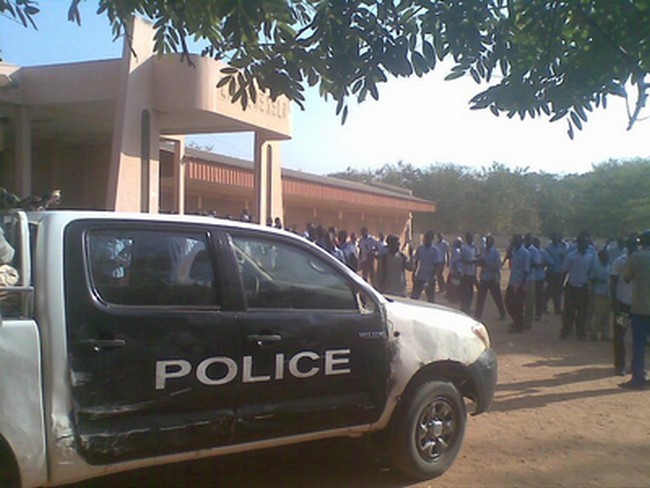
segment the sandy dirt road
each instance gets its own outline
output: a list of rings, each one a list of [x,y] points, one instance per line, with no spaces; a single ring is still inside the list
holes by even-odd
[[[474,417],[469,416],[465,440],[460,454],[452,468],[440,478],[425,483],[414,483],[402,477],[366,442],[349,440],[327,441],[159,467],[111,476],[74,485],[78,487],[189,487],[212,488],[257,487],[273,488],[296,487],[366,487],[393,488],[410,486],[443,488],[476,487],[650,487],[650,390],[638,392],[622,390],[616,386],[623,379],[613,375],[611,342],[558,341],[560,322],[558,315],[546,315],[524,334],[508,334],[506,322],[500,322],[489,298],[483,319],[490,330],[494,347],[499,355],[499,384],[491,412]]]

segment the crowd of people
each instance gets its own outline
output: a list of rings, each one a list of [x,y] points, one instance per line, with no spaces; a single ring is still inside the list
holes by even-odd
[[[620,386],[635,389],[645,388],[645,348],[650,330],[650,231],[621,238],[608,240],[600,245],[586,232],[581,232],[575,239],[567,240],[557,234],[551,235],[544,247],[539,237],[532,234],[513,234],[503,256],[496,246],[494,236],[486,235],[476,238],[471,231],[449,243],[440,232],[425,231],[420,245],[415,246],[409,241],[402,243],[397,235],[372,235],[363,227],[359,236],[352,232],[308,224],[304,236],[334,255],[383,293],[420,299],[423,293],[429,302],[436,302],[436,293],[444,293],[447,302],[458,306],[464,312],[481,321],[488,293],[494,302],[501,321],[510,316],[509,332],[523,333],[548,312],[561,316],[560,340],[566,340],[574,335],[578,340],[613,341],[615,375],[626,376],[625,337],[627,330],[632,329],[632,379]],[[507,275],[504,294],[501,285],[501,274]]]
[[[620,385],[625,388],[641,389],[646,387],[645,372],[645,349],[650,333],[650,232],[609,239],[599,245],[585,230],[572,240],[553,233],[544,247],[540,238],[532,234],[514,234],[510,239],[503,257],[495,245],[494,236],[483,235],[476,239],[471,231],[449,243],[442,234],[428,230],[423,234],[421,244],[416,246],[409,239],[402,243],[399,236],[380,233],[375,237],[362,227],[359,236],[354,232],[308,223],[302,235],[335,256],[383,293],[419,299],[423,293],[429,302],[435,302],[437,293],[444,293],[447,302],[458,306],[465,313],[481,321],[488,293],[494,302],[502,322],[510,316],[509,332],[524,333],[547,312],[561,316],[560,340],[574,336],[581,341],[593,340],[612,341],[615,375],[627,375],[625,344],[626,332],[631,329],[633,347],[631,366],[632,379]],[[506,293],[502,293],[501,276],[507,272]],[[267,225],[282,228],[280,219],[268,220]],[[297,228],[286,229],[298,233]]]

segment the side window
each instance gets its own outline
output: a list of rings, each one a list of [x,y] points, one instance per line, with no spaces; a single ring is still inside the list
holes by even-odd
[[[351,287],[339,272],[317,256],[290,243],[243,236],[232,236],[240,271],[246,292],[249,307],[271,309],[316,309],[357,310],[356,301]]]
[[[86,233],[86,249],[91,285],[97,295],[107,303],[121,305],[146,306],[217,306],[222,304],[213,261],[209,249],[209,242],[206,234],[152,230],[96,229]]]

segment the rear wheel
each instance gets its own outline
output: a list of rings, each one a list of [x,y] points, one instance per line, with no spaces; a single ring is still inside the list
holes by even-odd
[[[11,454],[5,448],[4,450],[0,439],[0,488],[16,488],[20,487],[20,480],[18,468]]]
[[[397,412],[391,437],[390,448],[391,459],[396,468],[412,478],[421,479],[429,479],[442,475],[451,465],[459,452],[464,435],[466,419],[465,405],[461,396],[453,384],[440,381],[431,381],[421,385],[414,390],[413,394],[408,396]]]

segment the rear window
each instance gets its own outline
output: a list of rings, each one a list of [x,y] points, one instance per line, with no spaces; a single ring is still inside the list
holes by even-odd
[[[154,230],[98,229],[89,231],[86,236],[86,248],[91,287],[100,299],[108,304],[139,306],[221,306],[221,298],[214,260],[210,251],[209,239],[206,234],[200,233]]]

